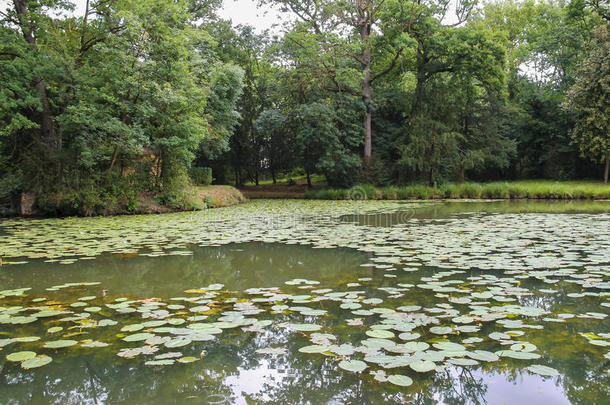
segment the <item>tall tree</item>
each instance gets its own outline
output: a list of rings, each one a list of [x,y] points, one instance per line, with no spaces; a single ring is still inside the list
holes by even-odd
[[[598,161],[605,162],[604,175],[604,182],[608,183],[610,167],[610,30],[607,24],[597,27],[589,53],[579,66],[577,70],[576,81],[567,93],[564,107],[575,114],[575,125],[569,134],[583,156]]]
[[[406,49],[413,45],[413,41],[409,34],[413,31],[415,21],[431,17],[441,20],[446,16],[451,2],[447,0],[434,1],[406,0],[356,0],[344,1],[322,0],[262,0],[280,5],[282,10],[293,13],[298,19],[291,32],[286,35],[287,40],[297,44],[299,57],[305,59],[308,66],[319,71],[321,76],[332,83],[334,91],[343,92],[359,97],[362,101],[365,111],[363,121],[364,144],[363,157],[365,165],[370,164],[372,153],[372,119],[374,108],[372,84],[377,80],[392,71],[396,66]],[[468,14],[474,2],[458,2],[457,13],[460,20]]]

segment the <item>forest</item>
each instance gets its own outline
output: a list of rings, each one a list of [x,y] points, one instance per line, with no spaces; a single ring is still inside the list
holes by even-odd
[[[281,35],[231,23],[217,16],[221,0],[87,0],[83,12],[76,12],[74,0],[16,0],[0,3],[0,206],[9,212],[28,194],[40,211],[53,214],[95,213],[119,200],[132,207],[138,194],[151,194],[162,204],[187,209],[197,206],[190,185],[215,183],[241,185],[301,173],[311,185],[313,175],[323,176],[331,187],[349,187],[354,184],[393,185],[528,179],[593,179],[608,182],[610,151],[610,6],[602,0],[502,0],[482,2],[471,0],[259,0],[260,8],[273,6],[286,13]]]

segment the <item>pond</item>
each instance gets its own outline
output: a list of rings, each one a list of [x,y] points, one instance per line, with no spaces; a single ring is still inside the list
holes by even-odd
[[[538,403],[610,403],[610,202],[485,201],[431,202],[258,200],[234,207],[198,212],[163,215],[33,220],[11,219],[0,223],[0,404],[57,404],[308,403],[312,404],[377,403],[457,404]]]

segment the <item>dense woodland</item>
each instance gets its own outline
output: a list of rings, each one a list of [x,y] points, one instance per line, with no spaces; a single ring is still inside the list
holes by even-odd
[[[189,185],[205,181],[211,166],[216,183],[242,184],[296,173],[324,175],[330,186],[347,187],[355,183],[384,184],[428,183],[439,184],[452,181],[542,178],[558,179],[607,178],[610,153],[610,6],[603,0],[493,1],[489,2],[434,0],[260,0],[260,7],[274,6],[286,12],[282,35],[260,34],[250,26],[235,26],[217,16],[220,0],[86,0],[85,11],[77,14],[73,0],[11,0],[0,4],[0,205],[15,206],[25,193],[32,195],[39,210],[52,213],[93,213],[120,200],[132,205],[137,194],[149,193],[166,205],[188,208],[194,203]]]

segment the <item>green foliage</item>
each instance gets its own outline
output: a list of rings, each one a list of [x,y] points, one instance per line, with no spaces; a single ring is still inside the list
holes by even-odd
[[[271,173],[274,183],[276,180],[277,174],[288,171],[295,164],[294,153],[294,132],[290,129],[287,116],[277,109],[270,109],[262,112],[255,122],[255,129],[258,139],[261,139],[263,146],[263,152],[266,158],[266,167]]]
[[[539,195],[564,198],[573,192],[555,188],[535,190],[517,185],[450,185],[449,181],[543,178],[561,179],[591,177],[603,162],[610,166],[608,87],[608,8],[597,1],[527,1],[502,0],[474,9],[474,2],[467,0],[455,3],[459,24],[449,25],[442,17],[450,12],[446,1],[322,1],[264,0],[299,16],[279,38],[216,18],[220,1],[160,0],[90,1],[87,15],[73,15],[73,2],[35,0],[10,3],[0,15],[0,190],[0,211],[17,213],[22,192],[35,196],[37,206],[45,213],[62,215],[107,213],[122,209],[137,213],[153,195],[173,209],[194,208],[202,204],[189,187],[210,182],[212,169],[218,183],[233,181],[238,185],[276,182],[298,167],[303,169],[301,182],[323,177],[332,188],[327,197],[348,198],[343,189],[360,183],[378,186],[426,182],[429,186],[387,187],[367,194],[367,198],[506,197],[518,198]]]
[[[206,111],[209,116],[208,122],[214,128],[212,134],[203,140],[200,150],[209,158],[213,158],[218,156],[229,149],[229,140],[234,127],[239,123],[240,115],[236,109],[237,104],[242,92],[244,76],[244,72],[240,67],[232,65],[227,64],[223,65],[216,65],[213,70],[210,81],[211,90],[206,101]]]
[[[212,168],[208,167],[190,167],[190,176],[192,180],[195,185],[203,186],[211,184],[213,180],[212,173]]]
[[[228,140],[239,117],[235,108],[241,93],[243,73],[240,68],[218,61],[215,52],[201,52],[212,41],[204,27],[205,19],[211,19],[218,2],[195,5],[188,1],[166,2],[162,0],[128,1],[117,2],[91,1],[84,17],[70,17],[71,2],[23,1],[25,9],[11,5],[0,22],[0,79],[9,85],[0,88],[0,169],[9,173],[22,173],[23,189],[34,193],[45,212],[89,214],[112,210],[128,191],[157,192],[171,197],[172,204],[181,205],[189,199],[187,170],[200,146],[210,156],[217,155],[228,148]],[[135,196],[131,196],[130,210],[135,211]]]
[[[402,200],[417,199],[436,199],[440,198],[457,199],[469,198],[476,199],[482,198],[507,199],[533,198],[540,199],[605,199],[610,198],[610,188],[602,184],[596,183],[574,182],[525,181],[521,182],[464,183],[458,184],[449,184],[438,187],[434,187],[422,185],[414,185],[399,187],[395,186],[385,187],[377,189],[371,186],[363,185],[358,186],[358,193],[365,194],[368,199]],[[349,199],[354,193],[354,189],[323,189],[307,191],[306,198],[311,199]]]
[[[605,182],[608,182],[608,163],[610,156],[610,30],[606,24],[598,27],[589,53],[584,61],[579,65],[577,77],[575,82],[566,95],[565,108],[575,113],[575,124],[570,134],[573,142],[577,145],[582,155],[591,159],[606,162]]]
[[[341,133],[337,127],[335,110],[330,103],[318,102],[298,105],[291,111],[288,117],[289,126],[295,135],[295,151],[300,163],[308,175],[318,171],[324,173],[330,185],[346,186],[352,184],[356,180],[353,175],[360,164],[360,159],[356,154],[349,150],[341,140]]]

